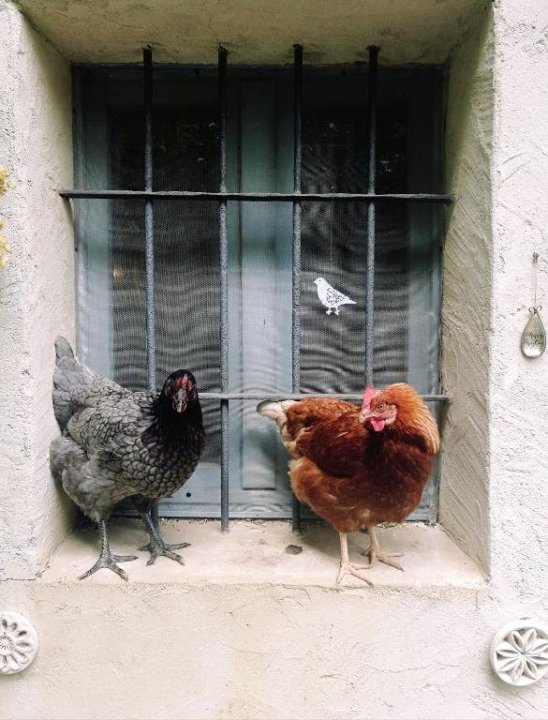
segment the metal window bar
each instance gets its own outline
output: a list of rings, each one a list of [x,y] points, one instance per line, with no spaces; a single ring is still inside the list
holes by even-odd
[[[154,223],[153,200],[153,87],[152,50],[148,46],[143,52],[144,78],[145,147],[144,170],[144,178],[145,190],[151,194],[145,201],[145,297],[146,319],[146,355],[148,388],[152,391],[156,389],[156,362],[154,280]]]
[[[233,393],[228,390],[228,262],[227,201],[293,202],[292,314],[292,394],[268,395],[272,399],[301,399],[310,395],[300,392],[300,314],[301,216],[302,202],[327,201],[359,201],[367,204],[367,246],[365,375],[368,384],[372,382],[373,364],[375,226],[376,201],[417,202],[451,204],[454,199],[451,195],[438,193],[376,193],[376,139],[378,47],[368,47],[369,63],[368,193],[301,193],[303,49],[298,43],[294,48],[294,185],[292,193],[272,193],[228,192],[226,183],[227,173],[227,50],[220,46],[218,52],[219,123],[220,175],[219,192],[153,191],[153,145],[152,141],[153,95],[152,51],[149,46],[143,52],[145,123],[145,187],[143,191],[62,189],[59,194],[63,199],[116,199],[145,200],[146,293],[146,322],[147,378],[150,390],[155,388],[154,245],[153,199],[184,201],[209,200],[219,202],[220,282],[221,392],[203,392],[200,397],[219,401],[221,414],[221,526],[224,531],[229,528],[229,493],[228,414],[230,400],[263,400],[265,395],[250,393]],[[293,497],[292,512],[293,529],[298,531],[300,523],[300,505]],[[325,397],[359,401],[362,394],[344,393],[326,393]],[[444,402],[449,398],[442,394],[425,394],[422,399],[432,402]],[[156,505],[152,516],[158,519]]]
[[[143,50],[144,115],[145,125],[144,156],[144,189],[152,195],[145,199],[144,219],[145,223],[145,326],[147,383],[149,391],[154,391],[156,387],[155,298],[154,279],[154,229],[153,188],[153,79],[152,50],[150,45]],[[151,518],[154,525],[158,527],[159,522],[158,501],[151,507]]]
[[[376,209],[375,200],[371,199],[367,205],[366,285],[365,300],[366,315],[365,320],[365,376],[367,385],[373,385],[373,344],[374,322],[374,276],[375,254],[376,224]],[[369,56],[368,111],[369,115],[368,122],[368,193],[374,196],[376,185],[377,141],[377,66],[378,48],[371,45],[368,49]]]
[[[300,200],[296,199],[293,204],[292,275],[292,392],[299,393],[301,388],[300,357],[300,309],[301,287],[301,250],[302,206]],[[294,152],[293,187],[294,195],[298,197],[301,193],[302,185],[302,125],[303,49],[301,45],[295,44],[294,49]],[[292,528],[294,532],[300,532],[301,514],[301,508],[300,503],[293,492],[292,497]]]
[[[333,201],[362,201],[366,202],[378,200],[450,204],[454,202],[454,198],[451,194],[401,193],[378,194],[374,193],[282,193],[214,192],[172,191],[89,190],[62,189],[58,194],[65,199],[122,199],[141,200],[151,199],[197,201],[209,200],[218,202],[222,200],[226,201],[267,202],[291,202],[296,203],[332,200]]]
[[[220,277],[220,381],[222,393],[227,393],[229,380],[228,364],[229,352],[228,323],[228,246],[227,223],[227,199],[220,199],[219,204]],[[218,50],[219,119],[220,180],[219,187],[220,193],[226,193],[227,188],[227,52],[221,45]],[[229,399],[223,396],[220,400],[221,424],[221,527],[223,531],[228,531],[229,527]]]
[[[271,400],[294,399],[298,400],[310,397],[316,397],[319,393],[274,393],[270,392],[266,393],[240,392],[229,392],[225,393],[219,392],[200,392],[200,398],[211,400],[241,400],[254,401],[267,399]],[[322,393],[322,397],[346,400],[351,401],[361,401],[363,397],[363,393]],[[443,402],[447,400],[448,396],[441,394],[424,394],[420,396],[427,402]]]

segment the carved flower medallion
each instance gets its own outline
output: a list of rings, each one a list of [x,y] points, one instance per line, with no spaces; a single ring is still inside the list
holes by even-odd
[[[491,646],[490,658],[492,667],[497,675],[506,683],[516,686],[525,686],[536,682],[548,673],[548,625],[532,620],[520,620],[505,625],[496,635]]]
[[[20,672],[30,665],[36,654],[38,647],[38,641],[36,631],[29,621],[18,613],[9,611],[0,612],[0,674],[12,674]]]

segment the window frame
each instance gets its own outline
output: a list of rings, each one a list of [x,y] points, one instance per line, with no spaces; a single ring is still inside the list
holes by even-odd
[[[378,47],[369,47],[368,78],[368,187],[366,193],[302,193],[301,161],[302,157],[303,69],[303,47],[295,44],[293,69],[294,91],[294,154],[293,191],[289,193],[227,192],[227,171],[228,55],[224,47],[219,47],[218,58],[220,180],[218,192],[171,191],[154,191],[152,181],[153,65],[151,48],[145,48],[143,55],[145,135],[145,181],[143,190],[61,190],[60,195],[67,199],[108,199],[121,198],[145,201],[145,268],[147,363],[148,388],[155,391],[154,257],[154,199],[180,201],[209,200],[218,203],[220,259],[220,330],[221,342],[220,365],[220,392],[201,392],[201,397],[219,402],[221,421],[221,526],[226,530],[229,525],[229,402],[236,400],[262,400],[265,396],[254,393],[234,393],[229,391],[228,374],[229,357],[228,330],[229,289],[228,285],[229,257],[227,222],[228,201],[269,202],[291,202],[293,207],[292,252],[292,392],[270,397],[301,399],[309,394],[300,391],[300,319],[302,207],[305,202],[330,200],[365,202],[367,209],[367,231],[366,235],[367,263],[365,316],[366,327],[365,376],[367,385],[373,382],[374,284],[377,202],[414,202],[430,204],[451,204],[451,195],[436,193],[377,193],[377,108]],[[301,515],[299,502],[293,496],[292,513],[293,528],[298,531]],[[359,401],[361,394],[330,393],[323,396]],[[423,395],[425,400],[440,404],[447,399],[444,394]]]

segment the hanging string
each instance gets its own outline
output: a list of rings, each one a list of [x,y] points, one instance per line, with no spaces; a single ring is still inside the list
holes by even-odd
[[[533,306],[528,310],[533,314],[537,314],[541,310],[543,306],[537,305],[537,297],[538,275],[538,265],[539,253],[535,252],[533,253],[534,283],[534,299]]]

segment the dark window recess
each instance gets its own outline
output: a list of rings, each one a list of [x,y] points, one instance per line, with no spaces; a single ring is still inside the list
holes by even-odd
[[[80,67],[75,69],[77,190],[61,193],[74,199],[78,249],[79,349],[83,361],[131,389],[161,384],[170,371],[183,366],[193,368],[202,392],[208,441],[202,464],[181,492],[160,504],[160,515],[220,517],[256,517],[291,517],[292,499],[287,476],[287,457],[273,428],[254,413],[258,399],[298,393],[331,393],[359,397],[368,377],[377,385],[404,380],[412,383],[439,408],[439,355],[440,257],[443,203],[441,163],[442,73],[438,68],[376,69],[376,52],[368,67],[302,68],[297,47],[295,69],[230,68],[225,81],[224,52],[220,52],[221,83],[216,68],[151,68],[149,53],[145,68]],[[314,280],[323,278],[354,301],[327,315]],[[434,520],[437,513],[437,469],[413,518]],[[146,162],[145,111],[152,119],[151,154]],[[152,194],[145,195],[146,183],[146,171],[152,171]],[[144,77],[153,89],[144,108]],[[154,358],[146,340],[153,328]],[[228,195],[220,193],[224,176]]]

